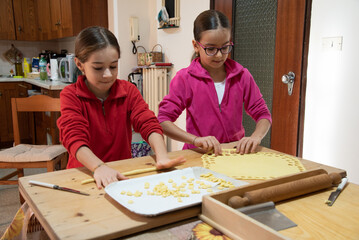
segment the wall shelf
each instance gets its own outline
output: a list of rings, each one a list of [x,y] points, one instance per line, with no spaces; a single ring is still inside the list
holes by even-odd
[[[179,28],[179,26],[170,26],[168,27],[160,27],[157,29],[168,29],[175,28]]]

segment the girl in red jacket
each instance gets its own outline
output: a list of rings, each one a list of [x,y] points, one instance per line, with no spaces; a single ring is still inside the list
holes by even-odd
[[[60,93],[61,105],[61,115],[57,123],[60,130],[60,139],[70,154],[67,168],[72,168],[84,166],[92,171],[98,188],[105,186],[112,182],[127,178],[119,172],[105,164],[107,162],[131,158],[131,148],[132,128],[142,136],[144,140],[148,142],[156,154],[156,168],[161,169],[171,167],[185,162],[183,157],[172,160],[168,158],[166,149],[162,134],[162,129],[154,113],[148,109],[148,106],[135,86],[127,81],[117,79],[118,69],[118,60],[120,56],[120,49],[116,37],[107,29],[100,27],[89,27],[80,32],[75,42],[75,63],[84,74],[78,77],[77,82],[66,87]]]

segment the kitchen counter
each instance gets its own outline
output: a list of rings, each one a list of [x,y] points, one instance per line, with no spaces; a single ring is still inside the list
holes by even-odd
[[[3,82],[25,82],[36,86],[50,90],[61,90],[65,87],[71,83],[66,83],[59,81],[44,80],[40,80],[39,78],[32,79],[26,78],[0,78],[0,83]]]

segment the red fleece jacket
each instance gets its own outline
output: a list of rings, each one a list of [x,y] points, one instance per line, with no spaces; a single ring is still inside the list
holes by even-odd
[[[103,102],[98,99],[87,87],[84,76],[79,76],[78,81],[66,87],[62,90],[60,95],[61,105],[61,116],[57,122],[60,132],[60,140],[70,154],[67,168],[72,168],[84,166],[74,157],[80,146],[88,146],[98,158],[105,162],[131,158],[132,126],[135,132],[139,132],[146,142],[153,131],[162,134],[162,129],[155,115],[148,107],[137,88],[133,84],[123,80],[116,80],[111,89],[108,98]]]

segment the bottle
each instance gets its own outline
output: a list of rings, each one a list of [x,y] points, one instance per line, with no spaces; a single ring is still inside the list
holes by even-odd
[[[40,79],[43,80],[47,80],[48,77],[47,72],[46,65],[47,67],[47,62],[43,55],[42,55],[39,62],[39,63]]]
[[[31,72],[31,68],[29,63],[28,63],[26,58],[24,58],[23,67],[24,77],[27,78],[29,73]]]
[[[18,76],[23,76],[22,62],[19,56],[16,56],[15,63],[15,75]]]

